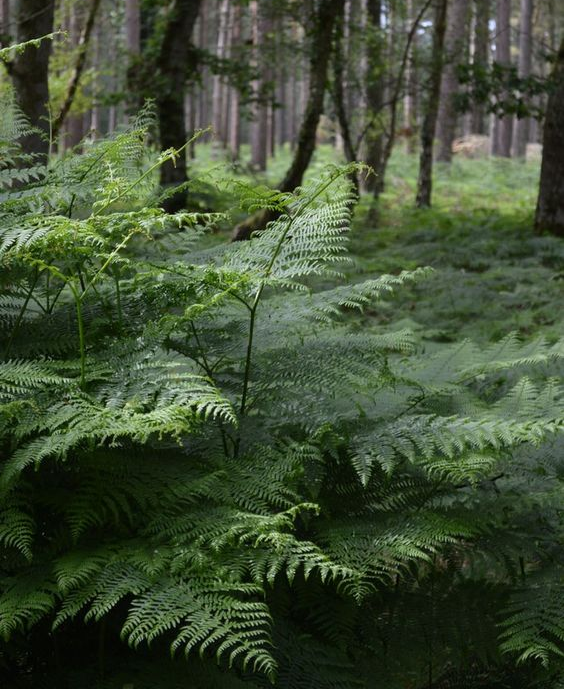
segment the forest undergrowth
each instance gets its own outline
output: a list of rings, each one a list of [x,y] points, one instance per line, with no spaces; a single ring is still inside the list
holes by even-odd
[[[564,275],[564,243],[558,237],[535,235],[532,227],[540,165],[538,161],[456,158],[451,166],[436,165],[433,209],[417,209],[414,204],[417,182],[418,158],[396,149],[392,158],[386,188],[380,199],[377,223],[370,219],[370,197],[362,195],[353,219],[350,252],[353,263],[346,271],[347,278],[356,281],[378,273],[395,273],[425,265],[435,268],[434,274],[422,285],[415,285],[394,294],[388,303],[353,317],[362,328],[406,327],[420,332],[427,342],[451,342],[463,337],[482,342],[494,341],[513,331],[526,338],[541,333],[551,340],[564,335],[564,315],[561,304]],[[275,186],[290,158],[288,148],[279,151],[265,175],[251,177],[240,163],[234,171],[212,159],[210,147],[199,146],[195,167],[203,180],[213,181],[231,174],[240,179],[255,179]],[[333,148],[320,145],[308,174],[312,178],[329,163],[339,162]],[[217,208],[219,202],[226,211],[231,203],[222,193],[221,200],[203,184],[198,201]],[[231,224],[226,222],[224,230],[208,237],[210,243],[226,240]]]
[[[200,210],[166,214],[153,175],[177,150],[158,155],[144,146],[153,118],[145,110],[127,131],[39,167],[11,141],[28,126],[15,109],[6,119],[4,189],[0,202],[1,291],[0,432],[0,679],[17,688],[175,689],[189,682],[198,689],[406,689],[562,689],[562,459],[564,338],[556,336],[561,244],[529,232],[526,178],[534,169],[466,164],[463,185],[440,178],[437,208],[417,213],[410,208],[411,160],[396,159],[376,228],[363,198],[350,232],[355,197],[350,178],[364,166],[334,166],[325,154],[318,156],[302,188],[282,194],[267,180],[226,173],[224,165],[205,156],[194,164],[191,200]],[[229,231],[242,212],[274,210],[277,220],[250,242],[230,242]],[[475,187],[487,187],[491,206],[478,202]],[[510,202],[523,189],[523,206]]]

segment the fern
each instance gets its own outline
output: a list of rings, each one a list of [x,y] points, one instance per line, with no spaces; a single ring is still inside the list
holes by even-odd
[[[431,665],[439,686],[448,686],[464,675],[494,678],[512,676],[503,659],[521,657],[529,679],[560,672],[562,626],[556,558],[561,535],[563,397],[559,380],[563,342],[522,342],[514,335],[484,349],[466,341],[448,346],[429,346],[408,330],[352,329],[348,312],[384,308],[383,300],[430,276],[428,268],[375,277],[350,285],[333,286],[347,262],[348,229],[355,197],[349,179],[354,166],[330,169],[291,195],[237,184],[243,208],[276,210],[278,218],[250,242],[201,250],[200,237],[219,216],[185,211],[169,217],[159,207],[154,171],[173,151],[154,156],[144,145],[153,120],[148,109],[128,129],[21,177],[16,189],[7,184],[0,203],[1,320],[0,403],[0,490],[0,630],[7,642],[1,663],[24,644],[41,650],[45,630],[90,649],[93,634],[121,636],[138,655],[117,646],[114,679],[133,675],[146,685],[150,676],[145,660],[154,658],[175,687],[179,660],[165,660],[164,647],[186,658],[202,687],[277,686],[285,689],[426,686]],[[546,576],[545,601],[521,589],[522,578]],[[16,136],[26,125],[15,110],[5,135]],[[92,682],[87,669],[78,682]]]

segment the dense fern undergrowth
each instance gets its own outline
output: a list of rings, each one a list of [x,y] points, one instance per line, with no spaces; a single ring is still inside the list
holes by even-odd
[[[418,299],[441,280],[415,250],[402,271],[384,232],[377,240],[391,272],[378,275],[369,257],[351,264],[349,230],[355,199],[347,179],[352,167],[325,166],[294,194],[281,194],[240,178],[221,182],[226,195],[238,195],[243,211],[269,207],[280,214],[262,235],[239,245],[205,239],[225,218],[210,212],[162,213],[152,171],[176,153],[153,154],[145,144],[152,117],[143,112],[128,130],[43,166],[22,154],[15,142],[27,125],[12,106],[1,117],[0,223],[1,297],[0,454],[0,676],[8,687],[230,688],[275,686],[285,689],[563,687],[562,504],[564,402],[562,392],[564,341],[550,332],[547,338],[506,333],[490,342],[473,343],[417,314]]]

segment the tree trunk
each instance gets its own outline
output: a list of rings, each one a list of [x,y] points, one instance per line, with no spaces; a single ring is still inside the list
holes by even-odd
[[[161,86],[156,92],[156,100],[161,149],[175,148],[180,149],[186,142],[187,136],[184,113],[184,93],[188,68],[195,71],[195,60],[192,50],[191,39],[194,26],[199,12],[200,0],[177,0],[174,4],[167,22],[160,50],[156,62],[156,71],[161,80]],[[160,173],[161,186],[168,187],[181,184],[187,180],[186,152],[182,151],[175,163],[168,161],[161,166]],[[185,206],[185,192],[180,192],[168,198],[163,205],[168,212],[175,212]]]
[[[455,138],[458,115],[456,108],[456,98],[459,88],[457,73],[458,64],[461,60],[464,53],[464,44],[467,33],[469,3],[465,0],[452,0],[448,13],[447,26],[445,38],[444,58],[437,125],[437,133],[438,147],[436,159],[441,162],[450,163],[452,159],[452,145]]]
[[[304,118],[298,136],[298,142],[293,161],[281,184],[280,189],[285,192],[290,192],[300,185],[315,149],[317,128],[322,113],[327,80],[328,66],[332,44],[334,23],[344,4],[344,0],[321,0],[314,22],[311,52],[308,97]]]
[[[537,232],[547,231],[553,234],[564,237],[564,87],[564,38],[557,55],[553,76],[554,86],[549,95],[543,133],[543,152],[539,193],[536,211],[535,228]]]
[[[348,163],[356,160],[357,154],[356,148],[352,139],[352,135],[345,100],[345,64],[343,50],[343,44],[345,17],[344,7],[343,11],[337,19],[336,24],[333,58],[333,70],[334,74],[333,93],[333,97],[336,115],[339,125],[342,144],[342,150]],[[358,181],[354,182],[358,187]]]
[[[252,84],[252,89],[254,101],[253,106],[253,120],[251,124],[251,165],[254,170],[262,171],[266,170],[267,162],[267,128],[268,124],[267,105],[264,101],[263,85],[264,79],[264,70],[261,64],[261,46],[266,28],[266,22],[260,7],[258,0],[251,0],[250,5],[253,54],[253,68],[261,74]]]
[[[287,139],[292,149],[293,149],[296,139],[297,126],[296,122],[297,94],[298,85],[296,75],[295,62],[294,67],[290,72],[286,88],[287,132]]]
[[[366,79],[366,94],[367,114],[370,122],[366,131],[366,149],[365,158],[368,165],[375,171],[375,175],[368,175],[363,183],[367,191],[378,197],[384,186],[384,168],[383,164],[384,144],[383,139],[384,131],[380,119],[383,108],[384,94],[384,84],[383,55],[385,46],[381,30],[382,4],[381,0],[368,0],[367,7],[367,27],[368,43]],[[390,46],[391,51],[397,46]]]
[[[142,39],[141,14],[140,0],[125,0],[125,33],[128,65],[126,72],[127,97],[126,100],[126,118],[131,114],[136,113],[142,105],[142,98],[140,78],[141,74],[141,63],[140,58],[142,47],[141,43]]]
[[[406,151],[409,155],[415,153],[417,145],[416,141],[418,97],[417,58],[417,33],[415,33],[409,52],[406,70],[406,92],[404,100],[404,122],[406,138]],[[408,25],[412,24],[415,20],[414,0],[407,0],[407,15]]]
[[[208,85],[209,79],[209,68],[204,64],[201,71],[201,81],[199,107],[199,127],[203,129],[207,128],[210,124],[208,95],[209,91]],[[204,1],[202,7],[200,18],[198,47],[206,52],[208,48],[209,9],[208,2]]]
[[[31,123],[40,132],[22,138],[21,143],[24,151],[41,155],[45,159],[49,151],[49,134],[50,130],[48,106],[49,100],[48,68],[51,51],[51,40],[43,40],[38,47],[28,46],[21,54],[17,54],[10,64],[10,71],[19,105]],[[17,13],[17,42],[27,42],[53,32],[54,12],[54,0],[20,0]]]
[[[94,48],[93,67],[95,75],[93,87],[93,102],[91,111],[90,128],[91,137],[95,140],[100,136],[101,130],[101,108],[99,103],[100,99],[101,85],[101,81],[100,70],[102,53],[101,46],[102,27],[100,21],[96,27],[95,34],[93,38]]]
[[[312,18],[312,36],[310,50],[310,71],[307,103],[293,160],[279,188],[285,192],[290,192],[300,185],[315,149],[316,141],[316,133],[323,107],[328,73],[328,67],[333,39],[333,31],[336,18],[341,13],[344,0],[321,0],[317,10]],[[248,239],[253,231],[263,229],[273,217],[271,213],[261,213],[260,216],[252,217],[235,228],[234,235],[235,240]]]
[[[533,0],[521,0],[520,34],[519,41],[519,58],[518,67],[519,77],[526,78],[530,76],[532,64],[532,30]],[[526,117],[515,120],[514,141],[514,147],[513,152],[515,157],[522,158],[526,157],[526,150],[529,139],[530,125],[530,117]]]
[[[214,74],[212,81],[212,107],[214,138],[214,149],[222,148],[224,141],[224,100],[226,95],[224,87],[223,78],[221,74]],[[216,46],[216,56],[219,61],[223,60],[226,56],[227,37],[229,13],[229,0],[221,0],[219,7],[217,39]]]
[[[140,54],[141,46],[141,32],[140,13],[139,0],[125,0],[125,12],[126,34],[126,44],[128,52],[131,56],[137,56]]]
[[[228,129],[229,131],[229,146],[230,154],[233,160],[238,160],[240,148],[240,113],[239,109],[240,95],[237,88],[231,86],[231,101],[229,115],[230,120]],[[240,48],[239,44],[241,37],[241,9],[240,5],[233,6],[232,18],[231,41],[231,51],[233,59],[239,59]]]
[[[480,71],[485,71],[489,64],[489,40],[490,0],[475,0],[474,7],[475,14],[474,21],[474,41],[473,64],[474,68]],[[489,128],[485,105],[476,103],[472,109],[471,116],[471,132],[475,134],[486,135]]]
[[[416,201],[417,208],[430,207],[431,203],[432,187],[433,147],[438,113],[443,62],[443,50],[446,28],[447,0],[436,0],[432,45],[432,63],[428,97],[422,126],[420,163]]]
[[[496,39],[496,62],[502,66],[506,67],[510,67],[511,63],[511,57],[510,53],[511,43],[511,28],[510,24],[511,12],[511,0],[497,0]],[[510,157],[511,153],[513,118],[506,114],[504,117],[496,119],[496,125],[494,128],[493,154],[502,157]]]

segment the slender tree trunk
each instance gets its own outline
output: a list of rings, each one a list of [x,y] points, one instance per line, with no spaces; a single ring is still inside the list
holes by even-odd
[[[530,76],[532,64],[532,32],[533,0],[521,0],[520,32],[519,41],[519,57],[518,70],[520,78],[526,78]],[[515,157],[522,158],[526,157],[526,150],[529,139],[530,125],[530,117],[526,117],[515,120],[514,143],[513,153]]]
[[[265,171],[267,164],[267,154],[268,120],[267,105],[264,101],[263,87],[264,83],[265,70],[261,63],[261,46],[267,25],[259,4],[258,0],[251,0],[250,5],[253,54],[253,67],[263,76],[254,80],[252,88],[255,101],[253,105],[253,119],[251,127],[251,164],[254,170]]]
[[[292,191],[301,184],[305,172],[310,162],[315,149],[317,128],[322,113],[328,73],[328,67],[332,44],[335,19],[341,11],[344,0],[321,0],[318,11],[313,19],[314,24],[311,51],[308,97],[304,116],[298,137],[298,142],[293,161],[280,186],[281,191]]]
[[[473,64],[475,68],[481,71],[485,71],[489,64],[489,47],[490,43],[489,32],[490,6],[490,0],[475,0],[474,5],[475,16],[474,19],[474,41]],[[472,109],[471,118],[471,132],[475,134],[486,135],[489,128],[485,105],[477,103]]]
[[[366,131],[365,150],[365,159],[375,172],[375,174],[367,176],[364,182],[366,190],[376,197],[383,191],[384,182],[384,173],[383,164],[384,144],[383,140],[384,130],[380,121],[384,100],[384,71],[382,65],[385,46],[382,35],[381,19],[382,15],[382,0],[368,0],[367,7],[367,25],[368,45],[366,79],[366,94],[367,112],[370,122]],[[390,46],[390,50],[394,50],[396,46]]]
[[[547,231],[553,234],[564,237],[564,90],[564,40],[563,38],[557,56],[553,74],[554,86],[549,95],[543,133],[543,152],[539,193],[536,211],[535,227],[538,232]]]
[[[190,138],[196,129],[196,104],[194,91],[194,87],[192,86],[185,91],[184,104],[185,124],[188,136]],[[191,161],[195,158],[195,141],[192,140],[188,148],[188,156]]]
[[[443,50],[446,28],[447,0],[436,0],[432,45],[432,63],[428,97],[422,126],[420,163],[416,201],[417,207],[430,207],[431,203],[432,189],[433,148],[438,113],[443,62]]]
[[[210,124],[208,96],[209,68],[204,64],[201,73],[201,82],[200,97],[199,126],[205,130]],[[208,46],[209,7],[208,1],[204,0],[201,11],[199,31],[198,47],[203,50],[207,50]]]
[[[287,95],[286,99],[287,121],[287,140],[290,144],[290,148],[293,148],[296,138],[297,125],[296,124],[297,92],[298,87],[297,82],[295,64],[293,69],[292,67],[289,77],[286,88]]]
[[[267,158],[274,158],[276,147],[275,96],[275,91],[273,85],[278,83],[279,79],[278,71],[271,58],[266,59],[265,79],[270,85],[270,90],[266,106],[267,116]],[[276,41],[279,34],[278,27],[271,19],[266,28],[269,34],[265,42],[267,42],[274,47],[274,54],[278,54]]]
[[[140,54],[141,46],[141,32],[140,11],[139,0],[125,0],[126,44],[129,55],[137,56]]]
[[[74,113],[69,113],[60,126],[57,122],[57,117],[54,118],[52,126],[53,138],[57,143],[58,150],[61,151],[75,147],[81,140],[83,135],[82,118]],[[83,3],[79,0],[76,2],[62,4],[65,10],[63,27],[68,37],[68,41],[74,51],[78,52],[78,45],[80,34],[80,27],[82,18],[80,15],[83,8]]]
[[[448,13],[447,26],[445,38],[444,61],[442,76],[437,125],[437,133],[438,147],[436,159],[441,162],[450,163],[452,159],[452,146],[456,133],[456,128],[458,117],[455,100],[459,89],[457,74],[457,67],[464,53],[464,44],[467,31],[470,3],[466,0],[452,0]]]
[[[38,133],[22,138],[21,143],[24,151],[38,154],[46,157],[49,151],[50,129],[48,106],[49,100],[48,68],[51,51],[51,40],[43,40],[38,47],[28,47],[10,63],[9,69],[20,106],[32,125],[40,131]],[[17,42],[27,42],[53,32],[54,12],[54,0],[20,0],[17,12]]]
[[[406,151],[409,155],[415,153],[417,147],[416,136],[418,113],[418,97],[417,56],[417,33],[415,33],[409,52],[406,70],[406,92],[404,100],[404,124],[406,132]],[[415,20],[414,0],[407,0],[407,19],[408,25],[412,25]]]
[[[224,101],[225,93],[222,74],[214,74],[212,81],[212,107],[214,138],[214,149],[221,148],[223,144],[224,134]],[[217,28],[216,57],[221,61],[226,57],[227,31],[229,15],[229,0],[220,0]]]
[[[276,140],[279,147],[283,146],[287,140],[287,120],[288,116],[286,98],[288,79],[287,72],[283,64],[281,71],[279,80],[276,89],[276,96],[277,106],[275,114]]]
[[[351,129],[346,106],[345,97],[345,65],[343,49],[343,44],[345,17],[344,10],[339,18],[337,18],[336,25],[333,58],[333,70],[334,74],[333,87],[333,97],[337,118],[339,125],[343,151],[347,162],[353,162],[357,156],[357,152],[352,137]]]
[[[511,43],[511,28],[510,24],[511,12],[511,0],[497,0],[496,39],[496,62],[505,67],[511,66],[511,57],[510,53]],[[496,125],[494,128],[495,135],[493,143],[493,153],[498,156],[505,157],[510,157],[511,153],[512,132],[513,126],[513,117],[506,115],[496,120]]]
[[[232,91],[227,78],[222,78],[222,120],[221,124],[222,130],[222,144],[224,149],[228,148],[230,137],[229,129],[231,122],[230,114],[232,106]],[[232,52],[233,50],[233,25],[234,21],[233,16],[234,8],[231,2],[228,3],[227,22],[225,37],[225,43],[224,58],[232,62],[233,58]]]
[[[382,135],[382,151],[379,157],[379,162],[376,171],[378,179],[373,187],[374,198],[377,199],[384,187],[385,175],[388,163],[391,157],[396,136],[398,117],[398,108],[401,101],[401,94],[408,62],[412,42],[422,19],[433,0],[425,0],[411,26],[406,39],[396,76],[389,84],[386,89],[389,102],[389,124],[384,138]],[[374,205],[371,210],[372,220],[377,220],[377,209]],[[373,111],[371,117],[373,121],[379,113]]]
[[[94,139],[98,138],[101,132],[101,108],[99,102],[101,87],[100,69],[101,61],[101,45],[102,27],[99,21],[96,27],[95,34],[93,38],[94,48],[94,53],[93,66],[95,73],[95,77],[93,87],[93,103],[91,111],[90,128],[91,135]]]
[[[125,0],[125,25],[126,45],[128,56],[128,64],[126,76],[126,81],[128,90],[126,108],[126,114],[133,113],[142,106],[140,88],[139,77],[141,46],[141,19],[140,0]]]
[[[305,172],[311,160],[316,144],[316,132],[323,109],[335,20],[342,10],[344,0],[321,0],[317,10],[312,18],[312,36],[310,50],[310,71],[307,103],[292,163],[279,187],[281,191],[290,192],[301,184]],[[260,216],[252,217],[235,228],[234,235],[235,240],[248,239],[253,231],[263,229],[272,217],[272,213],[261,213]]]
[[[231,105],[229,115],[230,120],[229,127],[229,148],[231,156],[233,160],[238,160],[239,156],[241,135],[239,106],[240,102],[240,95],[237,88],[231,87]],[[241,8],[238,4],[233,7],[231,38],[232,48],[231,46],[232,57],[236,60],[239,56],[239,52],[240,48],[239,43],[241,39]]]
[[[269,157],[271,158],[275,156],[276,148],[276,131],[275,100],[272,96],[267,107],[267,130],[268,134],[267,141],[267,152]]]
[[[162,149],[181,148],[186,142],[187,136],[184,113],[184,96],[188,64],[195,71],[195,59],[192,52],[191,39],[200,6],[200,0],[177,0],[172,9],[166,25],[160,50],[156,62],[156,69],[162,84],[156,92],[156,101],[160,135],[160,144]],[[186,152],[181,152],[174,164],[171,160],[161,166],[160,184],[165,187],[181,184],[187,180]],[[167,211],[173,212],[185,206],[185,193],[177,193],[166,200],[164,206]]]

